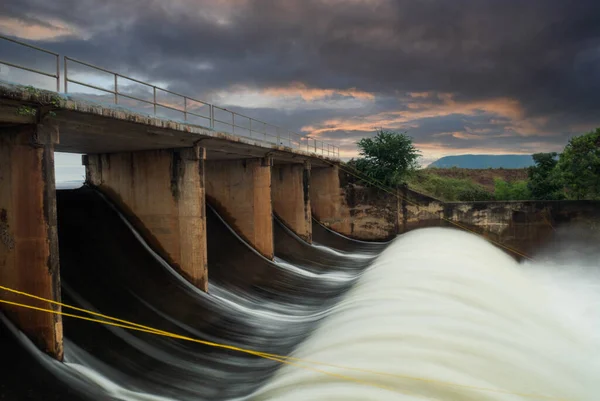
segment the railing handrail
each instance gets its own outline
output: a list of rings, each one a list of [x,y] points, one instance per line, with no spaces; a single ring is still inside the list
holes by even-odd
[[[54,78],[56,79],[56,91],[60,92],[60,54],[23,42],[0,34],[0,38],[13,43],[45,53],[54,56],[56,60],[56,70],[55,74],[53,74],[32,68],[22,66],[5,61],[1,61],[1,63],[12,67],[39,74]]]
[[[282,127],[215,105],[211,103],[187,96],[126,75],[121,74],[66,55],[63,58],[63,68],[64,92],[68,94],[68,84],[72,83],[113,95],[115,104],[119,104],[119,96],[154,106],[154,115],[157,115],[157,107],[163,108],[183,113],[187,124],[188,115],[208,120],[211,129],[215,129],[215,122],[231,127],[232,134],[242,136],[236,133],[236,128],[248,131],[251,138],[253,133],[263,135],[266,142],[268,137],[277,138],[277,145],[287,142],[292,149],[297,143],[297,147],[325,155],[331,155],[339,157],[339,147],[316,139],[308,135],[303,135]],[[114,76],[114,90],[79,81],[69,77],[68,62],[79,64]],[[1,60],[0,63],[16,68],[50,77],[56,79],[56,91],[60,93],[60,54],[5,36],[0,34],[1,39],[52,55],[56,58],[56,73],[50,73]],[[147,100],[119,91],[118,80],[120,78],[152,88],[153,100]],[[164,92],[183,99],[183,110],[157,101],[157,91]],[[208,117],[193,111],[188,110],[188,100],[208,107]],[[215,117],[215,109],[231,114],[231,122],[224,121]],[[239,125],[236,121],[236,116],[247,120],[248,126]],[[275,133],[268,133],[268,127],[275,130]],[[257,130],[256,124],[262,126],[263,130]]]
[[[42,52],[56,56],[60,56],[59,54],[39,47],[11,38],[0,34],[0,38],[17,44],[37,50]]]

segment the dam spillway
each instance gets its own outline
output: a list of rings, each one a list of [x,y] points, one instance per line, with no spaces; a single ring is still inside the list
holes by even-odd
[[[429,399],[453,401],[474,399],[497,400],[549,399],[592,400],[597,392],[599,337],[594,332],[599,311],[596,250],[588,247],[568,266],[558,253],[551,258],[562,264],[520,263],[478,237],[451,229],[429,228],[408,233],[389,244],[362,243],[345,238],[319,226],[315,230],[320,243],[309,246],[274,218],[276,260],[268,261],[244,242],[210,206],[207,210],[211,275],[208,294],[196,289],[165,263],[143,242],[116,207],[94,189],[58,191],[63,302],[172,332],[232,346],[326,363],[318,368],[333,376],[229,350],[65,318],[65,360],[62,364],[41,353],[4,318],[2,326],[2,352],[12,364],[0,389],[5,399],[108,400],[366,400]],[[573,258],[574,245],[565,248]]]
[[[377,245],[369,245],[369,254],[353,255],[342,250],[326,249],[306,244],[275,220],[278,242],[277,260],[272,262],[264,258],[235,234],[211,208],[207,208],[207,228],[211,234],[208,244],[212,271],[208,294],[192,286],[149,249],[119,211],[97,191],[85,189],[57,191],[63,302],[165,330],[211,341],[278,354],[289,354],[323,318],[375,256]],[[126,399],[150,396],[177,399],[232,399],[253,393],[280,365],[265,359],[141,333],[137,333],[66,318],[64,322],[65,342],[65,365],[52,361],[39,362],[48,358],[24,345],[38,362],[38,367],[46,372],[38,377],[57,375],[64,379],[69,392],[86,399],[100,399],[125,395]],[[17,386],[13,391],[29,387],[30,399],[43,399],[47,393],[37,389],[35,382],[9,381]],[[24,378],[30,366],[24,362],[18,377]]]

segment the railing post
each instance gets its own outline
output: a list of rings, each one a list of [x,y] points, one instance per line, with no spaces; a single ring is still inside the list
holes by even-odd
[[[183,112],[185,121],[188,122],[188,114],[210,119],[210,129],[216,128],[215,108],[231,113],[231,133],[235,135],[236,124],[235,115],[248,119],[248,124],[245,128],[243,124],[237,127],[243,131],[247,129],[251,139],[256,129],[258,139],[261,132],[256,123],[263,124],[263,134],[265,142],[271,143],[270,137],[276,138],[277,145],[284,146],[285,132],[280,132],[283,128],[287,133],[288,146],[293,149],[305,149],[302,140],[306,140],[306,152],[312,152],[313,146],[316,155],[320,147],[320,155],[335,156],[340,157],[340,147],[332,144],[321,141],[322,146],[318,147],[318,140],[281,127],[275,126],[229,110],[173,92],[139,80],[107,70],[63,55],[63,68],[61,72],[61,55],[38,48],[0,35],[0,39],[4,39],[56,56],[56,71],[55,76],[51,73],[9,63],[8,65],[56,79],[56,91],[60,93],[62,78],[63,82],[64,93],[68,94],[68,84],[70,80],[68,76],[68,64],[69,60],[77,64],[98,70],[114,76],[114,104],[119,105],[119,91],[118,80],[119,76],[146,86],[151,86],[153,90],[153,99],[152,103],[154,116],[157,116],[158,106]],[[157,103],[157,89],[166,92],[184,99],[184,110],[164,104]],[[209,117],[198,115],[193,112],[188,112],[188,99],[209,106]],[[108,89],[84,83],[74,79],[73,83],[109,93]],[[275,127],[276,133],[268,133],[268,126]],[[218,120],[222,125],[229,125],[224,120]],[[143,102],[150,103],[146,100],[138,100]],[[315,141],[312,146],[310,140]],[[136,100],[135,96],[131,96],[132,99]],[[124,93],[124,97],[130,97]],[[242,131],[241,136],[245,136]]]
[[[60,59],[59,55],[56,55],[56,91],[59,92],[60,92]]]
[[[67,56],[64,56],[64,61],[63,59],[64,67],[64,88],[65,94],[68,93],[68,79],[67,60]]]
[[[156,99],[156,86],[153,86],[153,100],[154,112],[155,117],[156,115],[157,110]]]
[[[118,74],[114,74],[114,88],[115,92],[114,96],[115,104],[118,104]]]

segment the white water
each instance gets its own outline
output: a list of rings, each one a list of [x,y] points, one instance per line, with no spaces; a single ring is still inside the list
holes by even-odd
[[[588,263],[585,269],[569,266],[521,265],[480,238],[454,230],[434,228],[415,231],[400,237],[377,260],[318,329],[295,353],[295,357],[377,372],[364,372],[321,366],[313,367],[367,382],[358,383],[287,365],[251,399],[256,400],[450,400],[454,401],[565,400],[569,401],[598,400],[600,396],[600,291],[596,272]],[[597,258],[591,265],[599,267]]]
[[[345,253],[317,243],[313,243],[312,245],[313,247],[336,256],[347,256],[352,257],[358,259],[371,259],[375,256],[372,255],[359,253]]]

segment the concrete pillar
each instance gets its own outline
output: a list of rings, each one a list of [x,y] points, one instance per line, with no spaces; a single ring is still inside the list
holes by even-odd
[[[58,129],[55,125],[47,123],[35,125],[21,125],[0,130],[0,285],[60,302],[60,286],[54,164],[54,144],[58,142]],[[40,349],[59,360],[63,357],[62,318],[58,315],[4,304],[0,304],[3,311]],[[46,309],[61,310],[57,306],[0,290],[0,298]]]
[[[310,196],[311,206],[313,215],[318,221],[339,233],[352,236],[352,227],[349,208],[346,204],[342,189],[340,184],[339,171],[339,166],[333,164],[333,166],[317,168],[313,167],[311,171]]]
[[[266,158],[235,160],[218,160],[206,162],[206,196],[211,205],[217,209],[222,216],[236,231],[243,238],[265,257],[273,259],[274,253],[271,193],[271,170],[272,158]]]
[[[86,168],[86,181],[110,197],[127,215],[148,243],[172,266],[197,287],[205,291],[208,287],[204,179],[204,169],[205,149],[197,147],[192,148],[145,151],[123,153],[91,155],[83,157]]]
[[[286,164],[273,166],[272,171],[272,185],[271,189],[273,209],[275,214],[283,221],[285,225],[300,237],[311,244],[312,240],[312,220],[309,190],[310,176],[310,162],[303,164]]]

